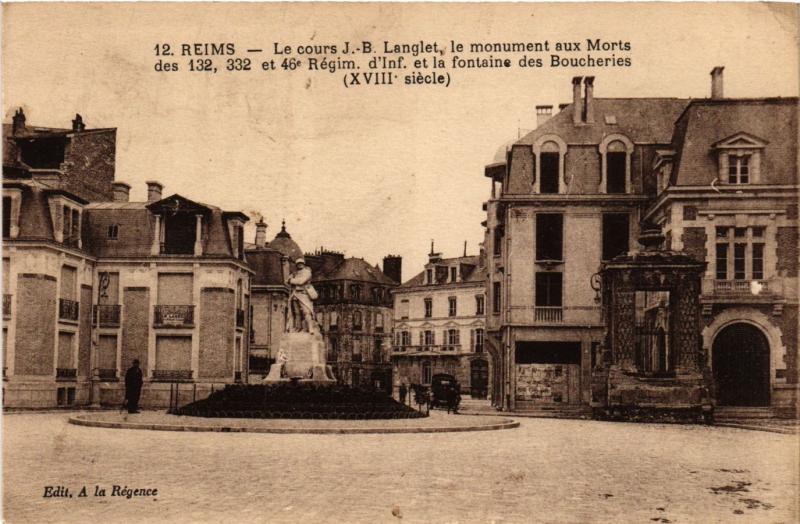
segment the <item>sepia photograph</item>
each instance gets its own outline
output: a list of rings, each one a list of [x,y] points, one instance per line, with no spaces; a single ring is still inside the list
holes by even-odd
[[[4,522],[245,523],[794,523],[800,521],[799,190],[800,9],[795,3],[505,2],[5,2],[2,6],[2,518]]]

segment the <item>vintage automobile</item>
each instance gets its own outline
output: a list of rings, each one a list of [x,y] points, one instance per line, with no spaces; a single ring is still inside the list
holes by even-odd
[[[448,404],[448,392],[455,391],[456,407],[460,401],[460,396],[459,385],[454,376],[449,374],[440,373],[432,376],[431,385],[432,398],[431,401],[431,407],[447,408]]]

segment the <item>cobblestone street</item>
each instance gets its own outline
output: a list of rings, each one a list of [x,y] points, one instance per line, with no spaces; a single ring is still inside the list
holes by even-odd
[[[294,435],[190,433],[89,428],[67,424],[68,414],[13,414],[4,416],[4,520],[12,522],[378,522],[797,522],[796,495],[798,488],[798,436],[698,426],[641,425],[570,420],[522,419],[519,429],[470,433],[379,435]],[[158,488],[157,497],[129,498],[110,496],[113,484],[135,488]],[[46,486],[66,486],[73,498],[42,498]],[[95,484],[107,489],[107,497],[93,497]],[[87,498],[77,497],[82,486],[87,486]]]

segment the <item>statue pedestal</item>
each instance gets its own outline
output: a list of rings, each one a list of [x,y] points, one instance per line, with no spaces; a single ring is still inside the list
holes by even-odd
[[[317,333],[299,332],[295,333],[283,333],[279,347],[279,354],[282,350],[288,359],[282,366],[280,361],[274,363],[270,369],[269,375],[264,379],[263,383],[271,383],[286,382],[296,378],[303,382],[326,383],[334,383],[335,379],[325,360],[325,344],[321,334]]]

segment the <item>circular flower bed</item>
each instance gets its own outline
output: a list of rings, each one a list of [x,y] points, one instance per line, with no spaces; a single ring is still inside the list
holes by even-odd
[[[310,383],[290,383],[264,385],[228,385],[223,389],[212,393],[208,398],[191,403],[178,409],[176,414],[189,416],[231,418],[279,418],[302,419],[342,419],[355,420],[416,418],[425,417],[425,414],[397,402],[389,396],[385,392],[342,385],[322,385]]]

